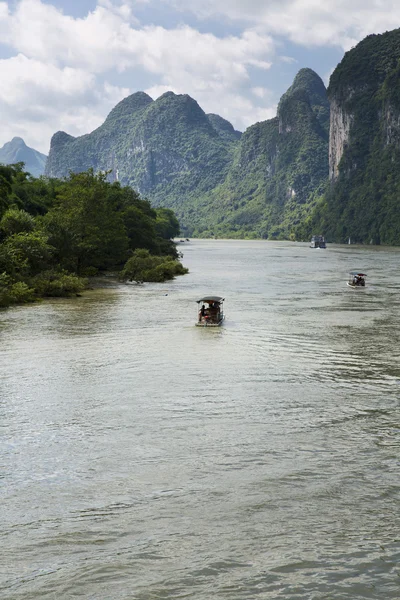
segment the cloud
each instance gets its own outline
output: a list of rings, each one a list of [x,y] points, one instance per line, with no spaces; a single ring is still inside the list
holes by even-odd
[[[13,16],[9,20],[11,28],[11,44],[19,52],[36,59],[56,63],[64,63],[96,73],[103,73],[111,69],[123,71],[128,68],[140,66],[154,74],[163,73],[167,70],[197,70],[201,75],[207,72],[216,73],[229,78],[244,78],[248,65],[266,69],[270,67],[270,58],[275,51],[272,37],[249,30],[238,36],[228,36],[221,38],[209,33],[201,33],[188,26],[169,29],[159,26],[133,27],[120,12],[128,6],[109,8],[110,0],[103,6],[99,5],[83,19],[76,19],[65,15],[54,7],[39,0],[21,0]]]
[[[260,115],[272,113],[262,98],[249,95],[251,80],[250,73],[255,70],[261,73],[269,69],[274,58],[275,46],[273,39],[268,34],[249,28],[237,35],[217,36],[211,33],[202,33],[187,25],[167,29],[158,25],[141,26],[135,16],[134,5],[127,0],[117,3],[111,0],[100,0],[96,7],[83,18],[75,18],[40,0],[19,0],[12,11],[6,2],[0,2],[0,32],[4,34],[3,39],[15,53],[14,57],[0,61],[0,76],[2,83],[0,94],[0,108],[1,120],[16,126],[13,130],[39,149],[47,148],[50,135],[60,129],[65,129],[73,135],[84,134],[100,124],[115,103],[138,88],[129,88],[125,85],[110,86],[109,78],[115,82],[123,74],[126,82],[130,73],[133,77],[140,71],[153,81],[149,87],[155,90],[171,90],[192,95],[207,112],[216,112],[233,121],[235,126],[242,129]],[[11,126],[2,124],[1,141],[7,141]]]
[[[0,79],[2,83],[0,91],[1,136],[3,143],[16,135],[23,137],[27,143],[47,154],[51,135],[57,130],[66,129],[73,135],[80,135],[100,125],[106,113],[120,100],[130,92],[127,88],[119,88],[108,84],[96,85],[95,76],[82,70],[69,67],[58,68],[20,54],[15,57],[0,61]]]
[[[274,35],[283,36],[298,44],[309,46],[337,45],[346,50],[370,33],[380,33],[393,28],[395,24],[400,22],[400,3],[388,0],[245,0],[171,0],[156,0],[185,11],[190,10],[200,18],[215,18],[246,23]]]

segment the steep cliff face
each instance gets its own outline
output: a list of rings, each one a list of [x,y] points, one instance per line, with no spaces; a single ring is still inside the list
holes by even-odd
[[[193,196],[198,196],[213,188],[224,179],[233,157],[233,149],[237,143],[237,136],[231,124],[215,115],[211,119],[190,96],[168,92],[155,101],[143,92],[138,92],[120,102],[111,112],[102,126],[90,134],[75,139],[60,131],[53,136],[46,171],[47,176],[58,177],[66,176],[70,170],[77,172],[89,169],[111,171],[110,179],[119,181],[124,185],[131,185],[141,194],[151,199],[154,205],[161,204],[175,209],[179,217],[182,217],[181,205]]]
[[[348,144],[349,140],[351,124],[353,119],[353,115],[346,112],[336,98],[332,98],[331,104],[329,145],[329,178],[331,181],[335,181],[339,174],[339,164],[344,152],[345,148]]]
[[[354,242],[400,244],[400,172],[398,168],[400,160],[400,29],[382,34],[369,36],[347,53],[332,75],[328,91],[331,107],[329,159],[329,172],[331,184],[324,206],[318,208],[314,221],[316,225],[329,239],[342,242],[351,237]]]
[[[328,176],[328,147],[329,105],[324,84],[318,75],[310,69],[301,69],[287,92],[283,95],[279,104],[277,117],[251,126],[243,134],[232,166],[225,182],[214,191],[207,204],[208,215],[213,214],[213,219],[205,216],[193,227],[197,235],[220,235],[273,238],[287,238],[295,225],[310,212],[317,196],[322,193]]]
[[[33,176],[38,177],[44,173],[45,165],[47,156],[27,146],[22,138],[14,137],[11,141],[6,143],[0,150],[0,163],[5,164],[15,164],[22,161],[25,165],[25,170],[32,174]]]

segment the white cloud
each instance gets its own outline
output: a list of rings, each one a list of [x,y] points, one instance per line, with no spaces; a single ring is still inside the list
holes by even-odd
[[[220,38],[208,33],[203,34],[188,26],[169,29],[160,26],[134,27],[118,12],[101,5],[83,19],[75,19],[62,13],[52,6],[43,3],[39,0],[21,0],[10,22],[13,48],[30,57],[55,63],[64,62],[71,66],[80,67],[96,73],[106,72],[110,69],[124,70],[131,67],[140,66],[154,74],[163,73],[167,70],[192,70],[201,73],[218,73],[229,78],[244,78],[248,65],[266,69],[270,67],[270,58],[274,51],[274,43],[270,37],[253,31],[244,31],[242,35]]]
[[[289,64],[293,64],[298,63],[298,60],[293,57],[282,55],[278,57],[280,61]]]
[[[1,142],[4,143],[16,135],[23,137],[28,144],[47,154],[51,135],[59,129],[65,129],[73,135],[80,135],[99,126],[104,119],[104,115],[120,100],[129,93],[128,89],[111,86],[107,84],[97,85],[94,76],[82,70],[69,67],[58,68],[20,54],[10,59],[0,60],[0,103],[1,125]]]
[[[267,88],[259,86],[258,86],[251,88],[251,90],[252,94],[259,98],[264,98],[268,97],[271,93]]]
[[[391,29],[400,22],[400,3],[392,0],[232,0],[158,0],[186,11],[190,10],[200,18],[224,18],[228,20],[245,22],[273,34],[289,38],[293,42],[307,46],[337,45],[346,50],[370,33],[380,33]]]

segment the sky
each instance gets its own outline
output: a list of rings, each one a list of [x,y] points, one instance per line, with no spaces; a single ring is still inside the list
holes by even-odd
[[[227,119],[241,131],[252,124],[275,116],[279,98],[291,84],[299,69],[306,67],[314,69],[328,85],[330,75],[345,53],[368,34],[384,32],[400,26],[400,0],[0,0],[0,147],[15,136],[22,137],[28,145],[47,154],[52,134],[62,129],[75,137],[91,132],[102,123],[109,112],[120,100],[137,91],[146,91],[154,100],[167,91],[191,95],[207,113],[216,113]]]

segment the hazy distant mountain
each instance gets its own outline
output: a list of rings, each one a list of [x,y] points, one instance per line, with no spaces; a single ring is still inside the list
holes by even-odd
[[[20,162],[25,163],[25,170],[37,177],[44,173],[47,156],[27,146],[22,138],[18,137],[14,137],[11,141],[6,143],[0,150],[0,164],[14,164]]]

